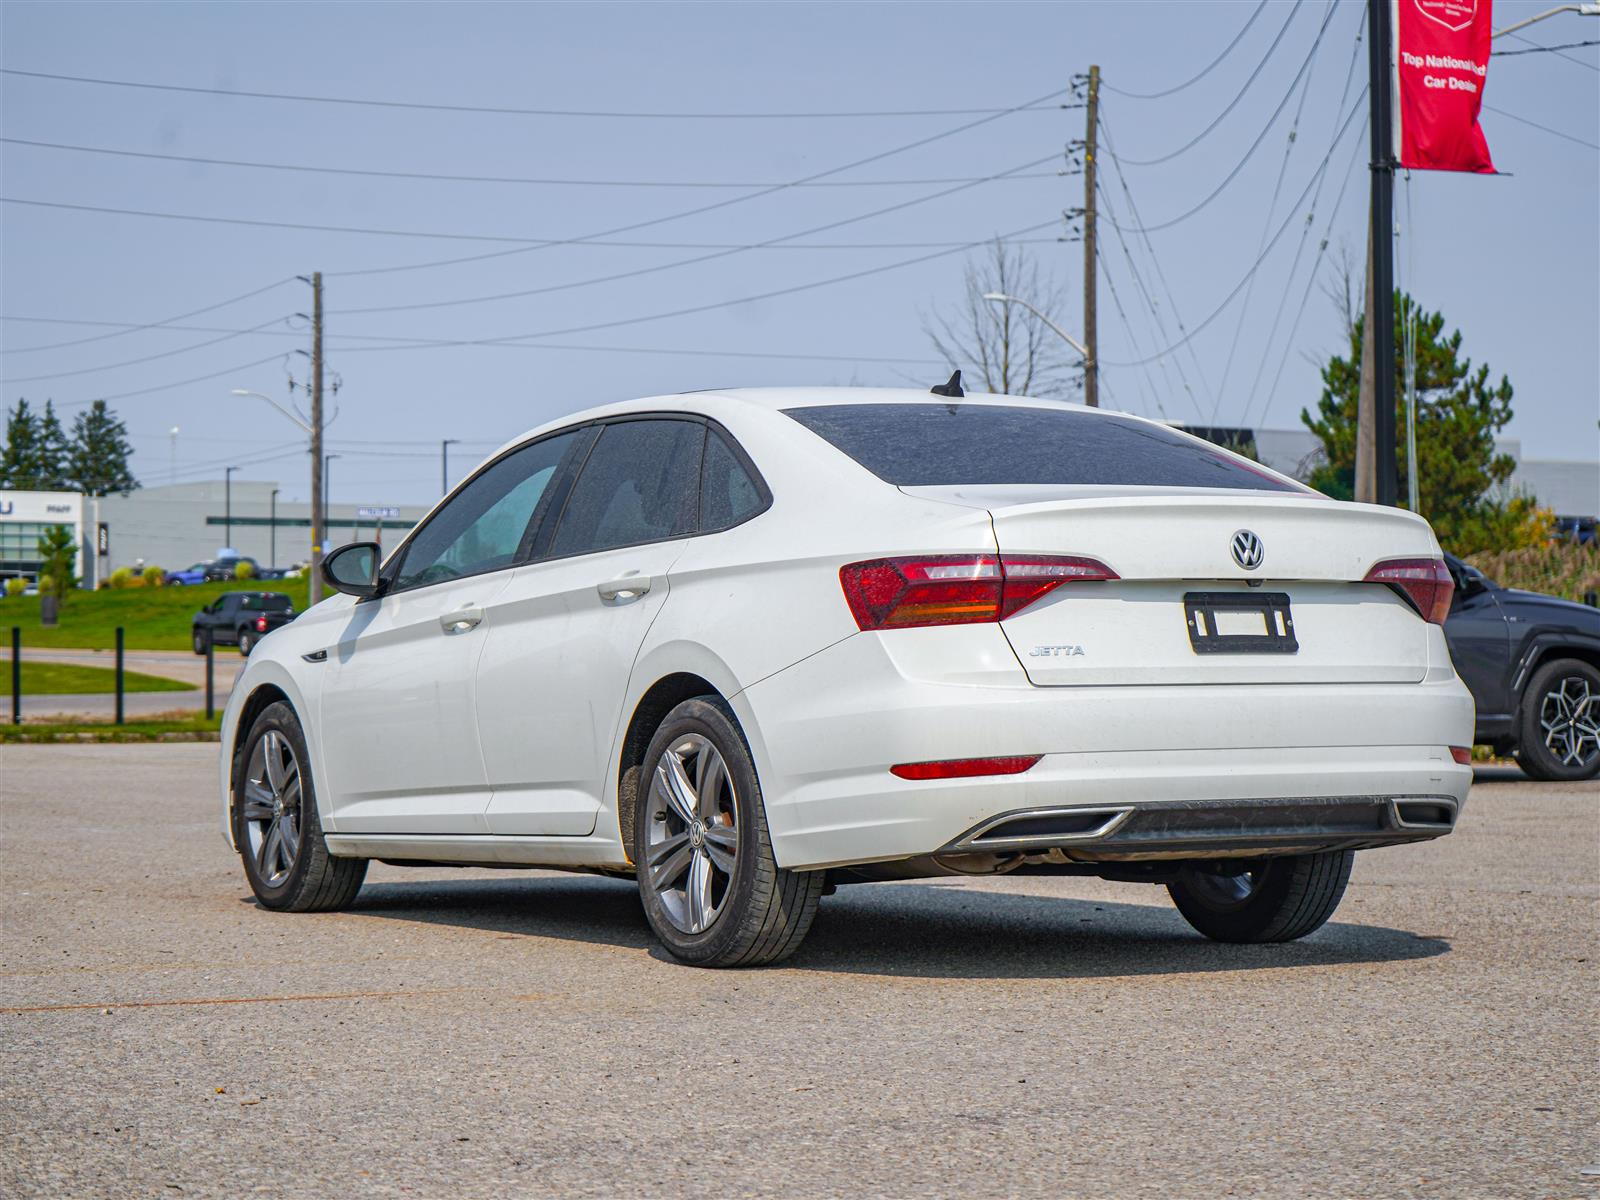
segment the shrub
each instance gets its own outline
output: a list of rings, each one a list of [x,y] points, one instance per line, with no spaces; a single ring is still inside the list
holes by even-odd
[[[234,571],[234,579],[242,581],[249,580],[255,577],[255,568],[249,561],[241,560],[236,565]]]
[[[1581,602],[1588,591],[1600,591],[1600,544],[1583,545],[1566,541],[1547,545],[1471,556],[1468,561],[1500,585],[1554,595]]]
[[[25,591],[28,585],[26,580],[21,577],[13,577],[6,580],[5,591],[7,596],[19,596]]]
[[[164,568],[152,565],[145,567],[142,573],[142,579],[145,586],[150,587],[160,587],[164,582],[166,573]]]
[[[109,585],[116,589],[124,589],[134,586],[135,575],[130,567],[120,567],[112,571],[109,580]],[[143,580],[139,579],[141,585]]]
[[[54,592],[56,587],[55,578],[47,574],[41,574],[37,579],[37,589],[41,596],[50,594]]]

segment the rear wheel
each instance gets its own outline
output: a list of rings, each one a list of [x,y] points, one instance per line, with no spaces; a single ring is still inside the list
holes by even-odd
[[[1543,666],[1533,675],[1524,694],[1521,710],[1517,758],[1522,770],[1532,778],[1544,781],[1571,781],[1592,778],[1600,773],[1600,671],[1577,659],[1559,659]]]
[[[238,633],[237,645],[242,656],[249,656],[255,643],[255,635],[251,632],[247,630],[243,630]]]
[[[668,714],[645,753],[646,793],[636,807],[634,837],[636,868],[645,913],[656,935],[676,958],[696,966],[755,966],[781,961],[797,949],[813,919],[825,880],[825,872],[790,872],[778,867],[773,857],[758,780],[746,743],[731,712],[718,697],[685,701]]]
[[[1295,940],[1317,930],[1331,917],[1344,893],[1353,861],[1353,850],[1324,853],[1185,867],[1178,879],[1167,887],[1178,910],[1197,931],[1214,940],[1235,943],[1262,943]]]
[[[368,867],[365,859],[331,857],[322,834],[304,736],[294,711],[286,702],[271,704],[257,717],[246,738],[234,784],[232,820],[235,840],[252,890],[264,908],[293,912],[330,911],[348,907],[358,892]]]

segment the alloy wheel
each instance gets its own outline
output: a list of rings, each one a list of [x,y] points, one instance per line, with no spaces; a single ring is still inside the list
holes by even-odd
[[[655,766],[649,796],[650,811],[647,880],[671,925],[685,933],[698,934],[708,930],[721,914],[731,894],[738,853],[737,803],[732,780],[721,754],[705,736],[690,733],[668,745]]]
[[[1592,691],[1588,680],[1578,675],[1568,675],[1557,680],[1541,699],[1539,715],[1546,748],[1554,760],[1562,767],[1586,766],[1600,755],[1600,696]]]
[[[242,815],[250,856],[263,883],[270,887],[280,887],[294,867],[301,844],[302,769],[292,744],[278,729],[268,729],[253,747],[246,767]]]

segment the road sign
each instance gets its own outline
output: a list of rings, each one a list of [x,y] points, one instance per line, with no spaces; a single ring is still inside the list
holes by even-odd
[[[360,506],[357,511],[358,519],[394,519],[400,517],[400,511],[398,507],[382,506]]]

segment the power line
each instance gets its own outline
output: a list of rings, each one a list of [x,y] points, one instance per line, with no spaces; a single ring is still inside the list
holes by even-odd
[[[1233,98],[1210,124],[1188,142],[1169,153],[1150,159],[1123,159],[1126,164],[1132,166],[1146,166],[1160,164],[1177,157],[1191,149],[1218,127],[1241,101],[1272,58],[1277,48],[1298,15],[1302,0],[1296,0],[1287,18],[1265,54]]]
[[[284,316],[273,318],[249,329],[230,331],[202,342],[124,361],[66,371],[11,378],[0,380],[0,385],[10,385],[78,376],[137,365],[202,349],[256,332],[290,318]]]
[[[498,176],[337,167],[171,154],[41,141],[11,137],[0,137],[0,143],[47,150],[169,162],[274,171],[391,179],[489,184],[645,189],[729,189],[744,190],[782,186],[773,182],[678,180],[600,179]],[[973,182],[971,177],[912,179],[829,180],[795,185],[806,188],[835,188],[929,186]],[[1022,175],[1007,175],[1008,179],[1054,178],[1055,171]]]
[[[1498,115],[1545,132],[1562,139],[1593,149],[1600,150],[1600,145],[1503,110],[1487,104],[1482,104],[1483,108]]]
[[[920,358],[833,354],[766,352],[676,347],[649,347],[548,343],[527,344],[510,342],[484,343],[459,340],[366,334],[338,333],[339,351],[346,354],[394,348],[449,348],[487,344],[508,349],[728,358],[745,358],[759,360],[798,360],[843,363],[926,366],[940,364],[944,361],[935,357]],[[101,326],[123,323],[18,316],[0,316],[0,320],[23,322]],[[212,327],[170,325],[170,329],[187,332],[232,333],[252,333],[248,330],[234,331]],[[254,330],[255,335],[301,336],[294,331]],[[387,343],[374,346],[346,346],[345,341]],[[129,330],[143,327],[129,324],[124,327]],[[970,248],[972,243],[964,243],[962,248]]]
[[[600,231],[554,244],[574,244],[612,237],[738,205],[791,188],[829,178],[967,132],[998,120],[1012,112],[1047,102],[1071,91],[1070,84],[1013,109],[1000,111],[882,151],[775,186],[669,214]],[[330,277],[348,277],[450,266],[510,256],[543,248],[534,246],[492,251],[481,254],[433,261],[330,273]]]
[[[1289,215],[1273,235],[1264,249],[1233,288],[1212,312],[1181,339],[1149,358],[1124,361],[1106,360],[1109,366],[1135,366],[1173,352],[1190,341],[1212,323],[1224,311],[1246,286],[1250,278],[1261,266],[1293,219],[1295,212],[1310,194],[1319,176],[1328,166],[1334,149],[1350,126],[1366,94],[1363,88],[1363,93],[1344,120],[1335,135],[1334,143],[1290,209]]]
[[[669,262],[565,283],[480,296],[392,305],[372,306],[333,310],[334,314],[346,315],[413,311],[501,301],[570,290],[653,274],[728,257],[754,249],[762,249],[885,215],[946,197],[1003,177],[1003,175],[978,178],[940,191],[861,214],[748,245],[732,247]],[[1053,154],[1018,166],[1015,170],[1023,170],[1057,157]]]
[[[609,119],[672,120],[749,120],[780,119],[893,118],[939,116],[999,115],[1017,111],[1054,111],[1067,106],[1049,105],[1047,96],[1023,108],[979,108],[788,112],[710,111],[659,111],[579,110],[486,106],[330,96],[157,83],[15,69],[0,69],[0,74],[78,84],[201,95],[406,110],[524,116]]]
[[[1562,50],[1600,45],[1600,38],[1553,45],[1544,45],[1532,42],[1530,49],[1493,51],[1490,57],[1507,57],[1540,53],[1558,53]],[[1562,56],[1586,66],[1594,66],[1581,60],[1562,55]]]
[[[1548,49],[1558,57],[1592,71],[1600,72],[1600,66],[1564,52],[1557,48],[1548,48],[1521,33],[1512,32],[1508,36],[1531,47],[1538,47],[1542,49]]]
[[[1253,157],[1297,90],[1301,79],[1309,69],[1328,26],[1326,18],[1306,59],[1259,133],[1230,171],[1210,193],[1186,211],[1172,218],[1150,225],[1141,225],[1136,228],[1137,232],[1144,234],[1160,231],[1176,225],[1202,211],[1228,187]],[[1115,154],[1108,145],[1108,150],[1119,170],[1121,165],[1140,165]],[[1333,14],[1330,8],[1328,19]]]
[[[63,403],[56,406],[63,409],[87,406],[97,400],[109,401],[130,398],[167,390],[213,379],[269,363],[281,361],[285,356],[282,352],[239,364],[208,374],[125,392],[99,395],[90,400]]]
[[[236,296],[154,322],[128,324],[112,332],[66,341],[5,350],[0,353],[21,354],[77,346],[124,335],[128,333],[169,326],[175,322],[231,305],[267,292],[291,281],[290,276]]]
[[[1141,93],[1120,89],[1102,80],[1102,88],[1118,95],[1133,99],[1157,99],[1172,95],[1187,88],[1205,77],[1226,59],[1243,38],[1267,6],[1267,0],[1262,0],[1248,18],[1244,25],[1218,56],[1197,74],[1180,84],[1157,92]]]

